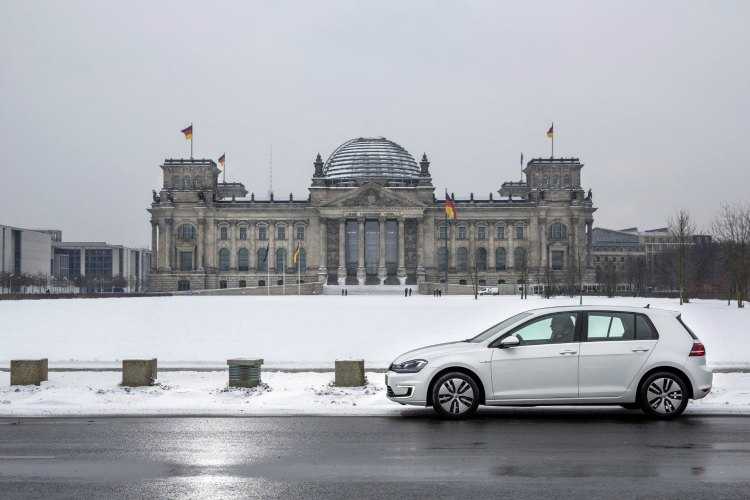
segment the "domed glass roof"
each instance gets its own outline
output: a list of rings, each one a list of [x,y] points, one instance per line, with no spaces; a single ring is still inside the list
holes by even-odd
[[[360,137],[346,142],[340,146],[333,152],[325,163],[323,171],[324,177],[335,182],[348,181],[376,178],[399,182],[406,182],[420,180],[420,170],[414,158],[401,146],[383,137],[371,138]]]

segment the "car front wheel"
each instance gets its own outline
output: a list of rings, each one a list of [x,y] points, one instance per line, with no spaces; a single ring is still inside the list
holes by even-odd
[[[432,389],[432,396],[433,408],[442,418],[457,419],[465,418],[475,413],[479,404],[479,389],[477,384],[471,376],[461,372],[450,372],[439,377],[435,382]]]
[[[639,397],[639,402],[643,411],[648,415],[661,419],[669,419],[677,417],[684,412],[688,402],[688,392],[686,384],[682,378],[670,372],[658,372],[649,376],[641,385]]]

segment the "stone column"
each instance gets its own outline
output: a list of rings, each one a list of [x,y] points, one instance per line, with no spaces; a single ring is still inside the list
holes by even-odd
[[[80,250],[80,255],[79,270],[80,276],[85,276],[85,248],[82,247]]]
[[[249,261],[248,263],[249,271],[253,272],[257,272],[257,221],[250,221],[247,228],[248,232],[249,242]]]
[[[152,240],[151,245],[152,255],[151,264],[150,268],[152,272],[156,271],[158,267],[158,263],[157,260],[159,255],[158,248],[158,223],[152,219],[151,223],[152,227]]]
[[[448,278],[450,278],[451,269],[456,269],[456,239],[457,227],[455,223],[446,223],[448,224],[447,228],[449,241],[448,249],[449,247],[448,264]]]
[[[405,226],[403,217],[398,217],[398,235],[399,239],[398,244],[399,245],[398,252],[398,278],[401,286],[404,286],[406,281],[405,256],[405,237],[404,230]]]
[[[423,217],[416,218],[417,228],[417,270],[416,268],[417,276],[417,283],[419,284],[425,282],[424,251],[424,247],[425,243]]]
[[[379,216],[379,252],[378,273],[378,277],[382,286],[384,283],[387,275],[386,268],[386,260],[385,256],[386,246],[386,221],[384,216]]]
[[[238,228],[237,221],[231,221],[229,227],[230,247],[230,271],[237,271],[238,267],[237,250]]]
[[[346,232],[345,234],[346,219],[342,218],[339,221],[339,238],[338,261],[337,280],[338,284],[342,286],[346,284],[346,261],[345,242]]]
[[[326,285],[327,282],[327,224],[326,219],[319,218],[319,260],[318,271],[319,281]]]
[[[173,219],[166,219],[166,252],[165,250],[166,258],[166,266],[167,270],[171,271],[173,267],[173,260],[174,252],[173,243],[174,239],[173,230]]]
[[[539,234],[541,245],[541,265],[542,269],[546,269],[548,265],[548,259],[547,236],[547,230],[546,219],[540,219],[539,224]]]
[[[268,241],[269,249],[267,258],[268,269],[270,274],[277,272],[276,267],[276,222],[272,221],[269,221],[268,228]]]
[[[216,223],[213,218],[209,218],[206,220],[207,238],[207,247],[205,250],[205,267],[211,270],[215,271],[216,265]]]
[[[586,228],[586,258],[585,256],[586,267],[591,267],[591,254],[592,238],[593,220],[587,220],[585,224]]]
[[[203,271],[204,267],[203,262],[204,247],[205,231],[205,220],[199,219],[197,226],[197,251],[196,260],[194,264],[194,269],[197,269],[199,271]]]
[[[364,260],[364,231],[365,221],[363,217],[359,217],[358,220],[357,245],[358,266],[357,267],[357,278],[359,285],[364,285],[365,283],[366,274]]]
[[[496,232],[496,226],[488,223],[486,231],[487,231],[488,243],[488,259],[487,257],[488,272],[495,274],[496,272],[496,265],[495,252],[496,246],[495,242]]]
[[[507,222],[505,228],[506,228],[505,235],[507,239],[508,243],[506,250],[506,269],[514,269],[515,247],[515,225],[511,227]],[[531,256],[527,256],[527,260],[528,258]]]

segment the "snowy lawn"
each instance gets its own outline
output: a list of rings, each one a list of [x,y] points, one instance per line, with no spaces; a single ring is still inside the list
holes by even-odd
[[[319,415],[399,415],[406,407],[391,402],[386,399],[383,374],[367,372],[368,386],[361,388],[338,388],[332,386],[333,373],[296,373],[274,372],[262,373],[263,386],[256,389],[226,389],[228,372],[165,372],[159,376],[157,386],[141,388],[119,388],[120,372],[51,372],[49,381],[39,386],[9,387],[9,373],[0,373],[0,416],[123,415]],[[690,404],[687,412],[700,413],[739,413],[750,414],[750,374],[744,373],[715,374],[714,388],[707,398]]]
[[[521,310],[548,306],[577,304],[579,300],[565,297],[547,300],[537,297],[521,300],[516,296],[483,296],[476,301],[470,296],[450,296],[437,299],[430,296],[308,296],[264,297],[242,296],[222,297],[200,296],[100,299],[0,301],[0,367],[7,367],[10,359],[47,357],[51,366],[119,366],[118,360],[135,357],[157,357],[161,366],[197,367],[202,366],[225,367],[226,359],[236,357],[264,357],[266,367],[332,367],[335,359],[365,359],[368,368],[384,367],[400,353],[424,345],[467,338]],[[584,297],[584,304],[615,304],[659,307],[679,310],[707,347],[707,362],[712,367],[750,367],[750,308],[740,310],[721,301],[695,301],[680,307],[676,299],[664,299]]]

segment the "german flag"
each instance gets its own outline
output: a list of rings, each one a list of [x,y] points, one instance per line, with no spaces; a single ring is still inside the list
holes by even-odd
[[[186,128],[181,130],[181,131],[185,136],[186,140],[192,140],[193,132],[193,126],[192,124]]]
[[[455,203],[448,194],[446,189],[445,198],[444,208],[445,210],[446,218],[452,220],[456,219],[457,215],[457,211]]]
[[[293,258],[292,258],[294,266],[295,265],[297,265],[299,261],[300,254],[301,248],[301,244],[302,243],[298,242],[297,247],[294,253],[293,254]]]
[[[223,167],[225,166],[225,154],[222,154],[218,159],[218,163]]]
[[[554,136],[554,124],[552,124],[545,135],[549,138],[553,138]]]

